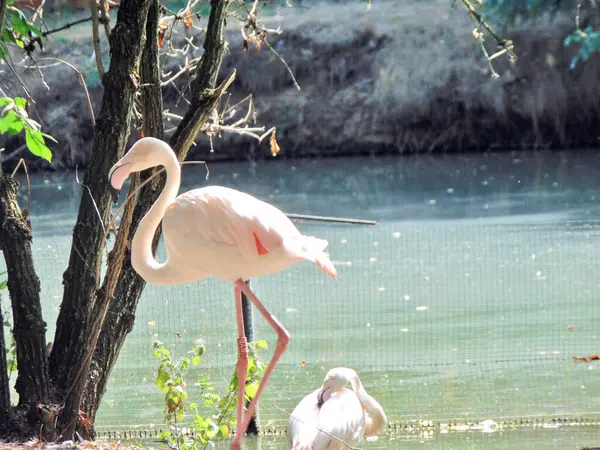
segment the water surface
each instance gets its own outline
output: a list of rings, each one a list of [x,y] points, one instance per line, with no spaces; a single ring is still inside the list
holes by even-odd
[[[292,342],[260,404],[262,428],[282,432],[293,406],[319,384],[328,368],[345,365],[357,370],[367,390],[382,403],[393,425],[413,420],[462,421],[600,417],[600,362],[574,364],[572,358],[600,352],[598,337],[598,257],[600,180],[599,157],[596,152],[565,153],[551,152],[455,156],[428,156],[372,159],[365,158],[213,164],[208,182],[203,167],[185,167],[183,190],[216,183],[244,190],[288,212],[378,220],[376,227],[297,221],[301,231],[330,240],[330,252],[340,274],[337,283],[306,262],[283,273],[251,281],[255,292],[292,333]],[[206,345],[206,354],[189,379],[206,373],[221,391],[228,381],[235,362],[235,327],[232,289],[227,283],[211,279],[191,285],[147,288],[136,313],[135,326],[114,369],[98,417],[99,430],[155,430],[162,427],[162,394],[153,384],[158,361],[152,357],[151,343],[158,338],[182,356],[197,342]],[[35,261],[42,280],[44,308],[52,340],[77,207],[82,190],[72,174],[35,175],[30,207],[34,236]],[[587,426],[554,430],[505,431],[488,435],[471,433],[395,438],[393,433],[375,442],[363,443],[368,448],[440,448],[569,448],[592,444]],[[274,347],[274,334],[255,313],[255,334]],[[286,448],[282,438],[264,438],[256,448]],[[260,354],[266,361],[272,350]]]

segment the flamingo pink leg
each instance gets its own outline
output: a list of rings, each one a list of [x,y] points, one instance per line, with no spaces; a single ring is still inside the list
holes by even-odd
[[[258,310],[277,334],[278,338],[276,347],[273,355],[266,369],[256,394],[248,407],[242,424],[238,423],[235,437],[231,444],[230,449],[237,449],[241,448],[241,441],[255,410],[257,403],[262,392],[266,386],[276,365],[287,348],[290,338],[290,334],[272,314],[268,311],[243,280],[238,280],[233,283],[237,293],[238,289],[242,291]],[[237,321],[238,325],[243,322],[243,318],[241,310],[241,299],[239,311],[236,307],[238,316]],[[243,407],[243,391],[241,391],[241,407]],[[240,408],[240,398],[238,398],[238,408]],[[238,377],[239,375],[239,365],[238,367]]]
[[[237,363],[238,387],[238,398],[236,415],[237,423],[236,437],[234,441],[239,448],[245,429],[242,428],[243,420],[244,403],[245,393],[245,384],[247,375],[248,363],[248,348],[247,339],[245,335],[242,307],[242,291],[238,286],[234,286],[235,296],[236,319],[238,331],[238,359]]]

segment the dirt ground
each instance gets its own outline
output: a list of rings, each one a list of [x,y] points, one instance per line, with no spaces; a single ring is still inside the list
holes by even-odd
[[[235,68],[238,75],[230,91],[233,100],[253,94],[259,125],[276,126],[282,157],[323,156],[392,153],[516,149],[597,147],[600,143],[597,124],[600,119],[600,58],[596,55],[573,71],[568,68],[575,49],[563,47],[562,40],[574,27],[572,15],[559,16],[555,21],[542,20],[507,31],[502,35],[513,40],[519,60],[512,66],[505,57],[496,59],[494,65],[501,77],[493,80],[472,35],[473,25],[462,8],[450,9],[451,0],[376,0],[368,10],[365,2],[335,3],[303,2],[305,9],[280,7],[263,18],[270,26],[283,28],[282,34],[269,39],[273,47],[287,61],[302,90],[297,91],[285,66],[265,47],[244,52],[239,23],[230,18],[227,34],[229,49],[221,75],[222,79]],[[36,69],[22,70],[37,102],[33,114],[60,143],[53,147],[55,170],[86,166],[92,146],[93,133],[86,98],[75,73],[59,62],[43,62],[44,86]],[[86,77],[96,115],[99,110],[102,94],[92,52],[89,23],[52,37],[39,57],[60,57],[80,68]],[[261,145],[246,137],[226,135],[214,139],[214,154],[206,136],[199,137],[189,159],[250,159],[271,157],[268,142]],[[4,148],[5,167],[9,168],[27,154],[22,137],[0,142]],[[186,102],[175,87],[164,87],[165,109],[180,115]],[[177,72],[181,59],[165,58],[164,72]],[[104,59],[108,62],[108,46],[103,39]],[[190,79],[181,78],[177,88],[184,88]],[[201,56],[201,44],[189,57]],[[32,166],[47,167],[40,159]]]

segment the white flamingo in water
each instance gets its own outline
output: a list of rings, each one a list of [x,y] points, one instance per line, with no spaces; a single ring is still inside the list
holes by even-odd
[[[333,278],[337,277],[336,269],[324,251],[328,244],[326,240],[302,235],[285,214],[278,209],[247,194],[225,187],[211,186],[189,191],[177,196],[181,178],[180,165],[171,147],[163,141],[149,137],[138,140],[127,153],[110,169],[109,180],[114,189],[119,190],[130,174],[158,166],[165,166],[167,181],[162,193],[140,223],[131,244],[131,262],[134,269],[146,282],[156,285],[170,285],[195,282],[213,275],[234,284],[238,334],[238,360],[236,368],[239,379],[237,411],[237,430],[230,449],[241,449],[243,436],[255,409],[258,400],[279,360],[287,347],[291,335],[257,298],[243,281],[258,276],[281,272],[292,264],[302,261],[312,261]],[[248,362],[247,341],[244,332],[241,299],[243,291],[277,334],[278,338],[274,354],[266,369],[256,394],[243,416],[244,391]],[[161,221],[167,257],[162,263],[155,259],[152,252],[152,239]]]
[[[356,372],[348,368],[336,368],[329,371],[326,376],[322,387],[307,395],[296,407],[290,417],[287,430],[288,440],[292,450],[339,450],[351,448],[357,446],[363,436],[375,436],[387,425],[387,418],[383,409],[377,401],[366,392]],[[350,383],[353,390],[345,388]]]

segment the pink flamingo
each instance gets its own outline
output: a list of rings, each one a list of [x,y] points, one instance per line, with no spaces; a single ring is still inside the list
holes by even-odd
[[[348,368],[339,367],[330,370],[326,375],[322,387],[305,396],[296,407],[290,417],[287,431],[288,441],[293,450],[339,450],[356,447],[359,443],[363,436],[375,436],[387,425],[387,418],[383,409],[379,403],[366,392],[356,372]],[[348,384],[352,386],[352,390],[345,388]]]
[[[157,166],[165,166],[167,179],[162,193],[140,223],[131,244],[131,260],[133,268],[146,282],[156,285],[170,285],[194,282],[212,276],[232,282],[234,286],[238,334],[238,359],[236,367],[239,379],[237,410],[237,430],[230,449],[242,448],[242,440],[259,398],[289,342],[290,334],[277,319],[273,316],[244,282],[250,278],[280,272],[299,261],[312,261],[333,278],[337,278],[336,269],[324,251],[328,244],[326,240],[302,235],[285,214],[278,209],[247,194],[226,187],[210,186],[189,191],[177,196],[181,179],[180,165],[171,147],[161,140],[148,137],[137,141],[125,156],[110,169],[109,180],[114,189],[119,190],[130,174]],[[277,334],[277,344],[273,356],[266,369],[256,394],[243,416],[244,392],[248,363],[248,349],[243,324],[241,292],[246,295]],[[153,235],[161,222],[168,257],[161,263],[154,258],[151,247]]]

